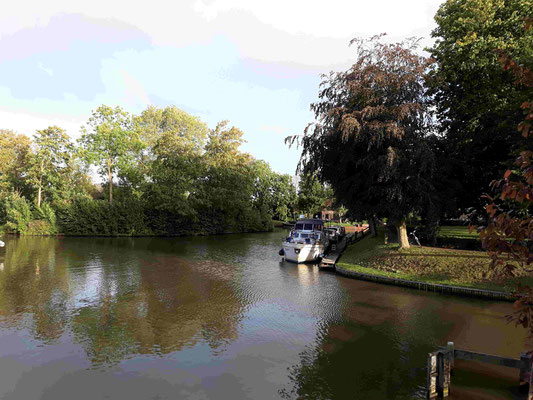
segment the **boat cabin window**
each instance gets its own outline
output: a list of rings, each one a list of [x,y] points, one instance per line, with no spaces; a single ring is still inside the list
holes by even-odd
[[[294,229],[297,230],[302,230],[303,228],[303,224],[299,223],[301,224],[296,224]]]
[[[313,224],[304,224],[304,230],[312,230],[313,226]]]
[[[304,238],[309,238],[309,234],[300,234],[300,238],[306,239]]]

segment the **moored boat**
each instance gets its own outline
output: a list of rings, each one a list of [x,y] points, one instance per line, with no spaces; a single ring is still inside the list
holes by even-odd
[[[318,261],[323,256],[328,244],[327,238],[323,231],[324,227],[323,221],[319,219],[299,219],[290,234],[282,243],[282,249],[279,253],[284,256],[286,260],[297,263]]]

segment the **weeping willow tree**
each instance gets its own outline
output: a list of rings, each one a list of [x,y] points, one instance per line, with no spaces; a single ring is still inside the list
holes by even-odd
[[[347,207],[350,215],[371,220],[386,217],[396,225],[401,248],[409,247],[406,228],[406,219],[412,212],[419,212],[431,202],[431,180],[434,163],[434,158],[426,140],[430,132],[431,120],[429,112],[429,100],[425,95],[425,76],[431,65],[429,60],[416,54],[419,41],[412,39],[401,43],[389,44],[383,43],[381,34],[368,40],[355,39],[350,43],[356,47],[357,61],[346,71],[323,76],[318,102],[311,105],[311,109],[315,114],[315,122],[308,125],[303,136],[294,136],[286,139],[291,144],[297,141],[303,149],[298,169],[305,174],[315,172],[320,180],[330,185],[334,189],[336,199]]]

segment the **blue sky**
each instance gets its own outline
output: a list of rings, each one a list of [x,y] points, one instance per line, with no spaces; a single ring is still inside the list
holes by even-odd
[[[161,107],[173,105],[201,118],[211,127],[224,118],[242,130],[247,141],[243,148],[257,158],[266,160],[278,172],[294,174],[300,150],[286,147],[283,141],[287,135],[301,134],[308,123],[314,121],[309,106],[317,97],[321,73],[346,69],[353,60],[353,50],[348,47],[350,38],[387,32],[390,41],[413,36],[425,37],[424,45],[430,44],[429,34],[434,27],[433,17],[441,0],[375,0],[371,2],[355,0],[306,1],[200,0],[169,2],[157,0],[138,6],[132,2],[95,0],[90,2],[51,0],[46,2],[23,1],[4,5],[0,18],[0,127],[29,135],[50,125],[62,126],[74,138],[79,137],[79,129],[99,105],[121,106],[131,113],[139,113],[149,105]]]

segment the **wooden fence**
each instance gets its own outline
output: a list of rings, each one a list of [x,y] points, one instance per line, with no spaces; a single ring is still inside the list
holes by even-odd
[[[529,389],[528,400],[533,400],[533,389],[531,369],[531,356],[523,353],[519,359],[508,358],[487,354],[455,349],[453,342],[448,342],[447,346],[428,354],[427,367],[427,398],[432,399],[439,397],[443,398],[449,396],[451,381],[451,372],[453,368],[455,359],[471,360],[496,365],[509,367],[519,369],[519,385],[527,385],[529,382]]]

